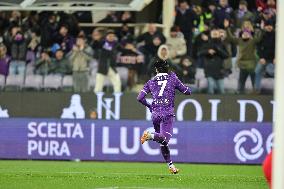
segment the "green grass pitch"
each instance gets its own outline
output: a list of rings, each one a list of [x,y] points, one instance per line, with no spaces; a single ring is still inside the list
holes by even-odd
[[[268,189],[262,173],[262,168],[259,166],[219,165],[183,164],[175,164],[182,171],[177,175],[170,175],[166,165],[161,163],[135,163],[113,162],[78,162],[56,161],[10,161],[2,160],[0,163],[0,189],[93,189],[97,188],[114,189],[122,189],[173,188],[202,189]]]

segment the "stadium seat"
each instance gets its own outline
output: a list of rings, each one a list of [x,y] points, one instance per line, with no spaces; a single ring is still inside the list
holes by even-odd
[[[26,68],[26,75],[33,75],[34,73],[34,65],[31,63],[27,65]]]
[[[62,83],[62,87],[73,87],[73,77],[71,75],[67,75],[63,77]]]
[[[203,79],[199,79],[198,82],[198,87],[200,91],[205,90],[206,90],[208,85],[207,80],[206,78],[201,78]]]
[[[205,76],[204,69],[200,68],[197,68],[196,71],[195,78],[198,80],[205,78]]]
[[[224,79],[224,84],[225,90],[232,91],[234,92],[237,91],[238,87],[238,80],[234,78],[230,77]]]
[[[98,68],[97,70],[97,67],[93,67],[92,69],[91,67],[91,74],[92,76],[96,76]]]
[[[27,75],[25,81],[24,87],[27,88],[32,88],[40,90],[38,89],[42,88],[43,84],[43,76],[39,75]]]
[[[252,91],[253,90],[252,81],[251,83],[251,79],[249,76],[248,79],[246,81],[245,86],[245,90],[249,90]]]
[[[91,75],[89,78],[89,88],[93,89],[95,86],[96,76],[95,75]]]
[[[120,75],[122,86],[126,86],[127,85],[128,77],[128,68],[122,67],[117,67],[118,74]]]
[[[274,78],[263,78],[261,81],[261,88],[267,90],[274,90]]]
[[[0,75],[0,89],[3,89],[5,85],[5,76],[4,75]]]
[[[44,88],[49,89],[57,89],[61,88],[62,84],[62,76],[58,75],[47,75],[46,77],[45,75],[44,82]]]
[[[24,81],[24,76],[22,75],[8,75],[6,79],[6,87],[18,87],[16,88],[21,89],[23,87]]]

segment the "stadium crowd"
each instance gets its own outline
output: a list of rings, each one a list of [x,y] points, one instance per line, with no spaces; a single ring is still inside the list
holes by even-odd
[[[163,33],[157,29],[155,24],[149,23],[146,32],[138,36],[134,36],[134,30],[127,25],[135,21],[131,12],[110,12],[101,23],[124,23],[120,29],[113,29],[97,27],[92,32],[79,28],[80,12],[69,14],[62,12],[57,13],[49,12],[0,12],[0,74],[6,77],[13,75],[25,77],[29,75],[40,75],[44,77],[52,75],[63,77],[67,76],[72,77],[73,88],[75,92],[85,92],[90,90],[90,86],[97,92],[103,91],[104,84],[107,77],[112,84],[114,92],[120,92],[122,88],[121,74],[117,71],[121,68],[127,69],[125,90],[133,90],[137,85],[142,84],[154,74],[153,60],[157,58],[167,60],[171,69],[175,71],[183,82],[190,84],[194,91],[201,91],[198,82],[197,70],[204,71],[207,84],[207,90],[208,94],[225,93],[224,80],[232,75],[235,63],[239,70],[237,78],[238,82],[237,93],[244,93],[247,77],[251,78],[253,93],[257,94],[261,93],[261,81],[263,77],[274,77],[274,70],[276,7],[276,0],[255,0],[256,9],[248,10],[248,1],[240,0],[237,9],[233,9],[227,0],[207,0],[199,5],[191,4],[184,0],[179,0],[176,6],[174,23],[171,28],[169,37],[165,37]]]

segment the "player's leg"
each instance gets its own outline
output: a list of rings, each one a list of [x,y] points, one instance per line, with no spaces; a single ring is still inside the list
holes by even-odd
[[[149,131],[148,130],[144,131],[143,136],[142,134],[141,140],[140,138],[142,144],[146,141],[151,140],[155,139],[154,138],[155,133],[159,133],[160,131],[160,123],[161,121],[159,117],[154,117],[152,116],[153,125],[155,130],[155,131],[156,132],[152,133]]]
[[[179,171],[174,165],[171,159],[169,146],[168,145],[169,141],[172,136],[173,130],[173,125],[174,117],[172,116],[167,116],[161,121],[160,128],[160,132],[154,134],[154,138],[153,140],[159,143],[160,143],[161,152],[165,160],[168,165],[170,172],[174,174],[177,174]]]

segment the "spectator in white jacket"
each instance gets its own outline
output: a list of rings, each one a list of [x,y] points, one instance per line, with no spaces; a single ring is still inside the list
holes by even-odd
[[[169,58],[171,59],[173,63],[177,64],[180,62],[180,58],[185,55],[187,51],[186,42],[182,33],[177,30],[179,29],[175,26],[171,28],[170,33],[170,37],[167,38],[167,43],[166,43],[169,49],[170,55],[169,53]]]

